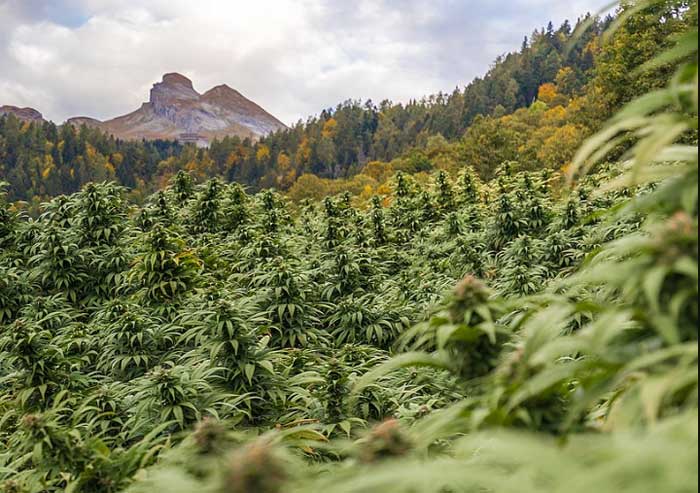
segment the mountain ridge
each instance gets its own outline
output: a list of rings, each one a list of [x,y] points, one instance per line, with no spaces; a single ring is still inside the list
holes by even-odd
[[[29,107],[25,107],[21,108],[16,106],[8,105],[2,105],[0,108],[0,117],[1,117],[7,114],[12,114],[16,116],[20,120],[29,122],[36,121],[44,121],[43,116],[39,111],[33,108]]]
[[[123,140],[149,140],[164,139],[195,143],[200,146],[207,146],[211,140],[228,136],[237,136],[254,140],[288,127],[259,105],[226,84],[219,84],[200,94],[188,77],[176,72],[170,72],[163,75],[160,82],[154,83],[149,94],[149,100],[132,112],[106,120],[101,120],[88,116],[79,116],[68,118],[65,123],[74,126],[86,125],[98,129]],[[6,105],[0,107],[0,116],[11,113],[22,121],[33,122],[45,121],[41,113],[35,109]]]
[[[218,85],[201,94],[195,90],[192,81],[181,73],[171,72],[163,75],[161,81],[154,84],[150,91],[149,100],[143,103],[140,108],[130,113],[104,121],[84,116],[67,119],[67,123],[75,125],[84,124],[98,128],[116,137],[127,140],[154,139],[170,139],[206,145],[213,139],[233,135],[255,139],[288,127],[256,103],[246,98],[238,91],[225,84]]]

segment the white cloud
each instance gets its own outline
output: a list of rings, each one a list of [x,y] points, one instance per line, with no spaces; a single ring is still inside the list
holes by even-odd
[[[405,100],[467,84],[473,77],[483,74],[497,54],[518,48],[523,36],[552,19],[556,24],[602,6],[606,0],[518,0],[497,8],[491,0],[471,1],[443,0],[258,0],[254,1],[190,0],[64,0],[57,2],[37,0],[0,0],[0,103],[35,107],[57,122],[79,114],[106,119],[135,109],[147,98],[149,88],[164,72],[177,71],[190,77],[200,92],[223,82],[233,86],[289,124],[347,99]]]

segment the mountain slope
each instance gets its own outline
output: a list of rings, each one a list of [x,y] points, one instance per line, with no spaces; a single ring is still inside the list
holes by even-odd
[[[33,122],[31,121],[38,122],[43,121],[43,117],[41,113],[34,109],[29,107],[21,108],[14,106],[8,105],[0,106],[0,117],[5,115],[12,114],[22,121]]]
[[[161,82],[155,83],[150,92],[149,100],[134,112],[105,121],[101,121],[86,117],[69,118],[68,123],[75,125],[84,124],[98,128],[116,137],[128,140],[153,139],[174,139],[206,145],[213,138],[235,135],[254,139],[285,128],[283,123],[255,103],[242,96],[239,92],[225,85],[217,86],[200,95],[194,88],[191,80],[178,73],[164,74]]]

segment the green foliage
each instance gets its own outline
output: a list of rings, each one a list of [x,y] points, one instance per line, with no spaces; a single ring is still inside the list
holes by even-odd
[[[33,220],[0,202],[4,222],[0,231],[0,482],[4,491],[31,492],[205,491],[258,492],[443,492],[692,491],[697,488],[698,286],[697,125],[697,44],[697,27],[645,67],[677,66],[668,86],[633,100],[579,150],[565,176],[531,170],[526,162],[505,161],[483,182],[468,166],[456,177],[441,171],[428,178],[401,173],[363,209],[347,194],[304,205],[299,211],[271,189],[250,196],[241,185],[211,180],[198,185],[188,174],[176,174],[171,186],[131,211],[121,186],[93,183],[41,206],[44,214]],[[674,29],[697,13],[693,2],[668,21]],[[345,130],[339,123],[322,127],[327,144]],[[425,153],[442,153],[444,139],[432,138]],[[552,29],[542,34],[555,44],[568,38]],[[644,26],[660,2],[645,1]],[[613,150],[623,161],[600,164]],[[537,61],[557,68],[551,53]],[[548,87],[538,97],[556,99]]]
[[[515,128],[497,120],[520,109],[528,113],[543,84],[556,85],[556,98],[535,104],[555,107],[577,97],[596,74],[594,66],[601,32],[611,20],[585,17],[576,22],[583,32],[576,40],[568,20],[556,29],[552,26],[535,30],[524,42],[519,50],[497,58],[489,71],[466,86],[447,93],[442,92],[405,103],[347,101],[282,131],[254,140],[232,136],[212,141],[208,151],[170,141],[137,142],[122,141],[85,126],[64,125],[59,127],[49,122],[24,124],[12,115],[0,119],[0,173],[10,184],[10,199],[31,201],[30,208],[35,211],[41,199],[77,192],[85,183],[115,180],[133,190],[132,197],[140,202],[169,181],[178,206],[192,197],[194,182],[219,176],[260,189],[274,187],[289,189],[299,177],[343,178],[355,175],[364,177],[352,184],[359,195],[370,178],[363,169],[381,160],[396,170],[416,173],[456,166],[466,159],[480,175],[490,178],[493,168],[505,160],[518,159],[518,142],[526,136],[529,119]],[[551,167],[564,165],[591,123],[567,122],[571,125],[559,125],[552,142],[567,141],[565,146],[552,145],[540,161]],[[649,52],[649,45],[673,29],[669,27],[651,35],[640,52],[608,55],[598,77],[604,87],[606,78],[615,79],[621,64],[627,67]],[[608,115],[594,113],[586,119],[599,123]],[[318,197],[318,191],[308,189],[301,183],[303,195]],[[187,178],[184,170],[193,171],[197,179]],[[211,214],[200,209],[192,214]],[[635,86],[626,80],[625,87]]]
[[[127,275],[131,285],[138,290],[139,294],[146,302],[159,304],[176,302],[180,295],[188,291],[193,285],[197,272],[201,266],[201,262],[192,250],[187,248],[185,242],[180,238],[158,224],[144,238],[140,254],[134,259],[134,263]]]

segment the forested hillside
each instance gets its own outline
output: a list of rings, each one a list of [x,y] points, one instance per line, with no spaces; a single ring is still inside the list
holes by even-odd
[[[10,200],[33,201],[35,210],[39,200],[65,193],[72,193],[89,181],[115,180],[133,190],[131,198],[140,201],[148,194],[164,186],[178,170],[187,170],[199,181],[216,176],[260,189],[271,187],[290,191],[292,198],[318,197],[345,190],[371,197],[396,170],[412,173],[442,169],[454,174],[466,165],[473,167],[482,178],[490,179],[498,165],[507,160],[518,161],[522,168],[558,170],[569,163],[577,147],[610,116],[612,110],[637,95],[663,85],[669,73],[663,69],[637,75],[633,69],[650,58],[658,48],[668,44],[669,35],[682,30],[690,22],[677,14],[678,6],[656,6],[653,13],[638,18],[635,25],[618,30],[610,43],[602,43],[601,33],[612,21],[611,17],[601,21],[587,17],[577,23],[576,36],[568,22],[556,29],[551,24],[525,39],[521,50],[498,59],[486,75],[449,94],[439,94],[405,104],[348,101],[296,125],[255,142],[232,137],[213,142],[208,151],[166,142],[120,142],[84,127],[76,129],[69,125],[58,128],[52,123],[23,123],[12,117],[0,119],[0,177],[10,183]],[[664,14],[668,21],[661,24],[655,20]],[[344,179],[329,183],[323,179]]]
[[[315,200],[294,200],[275,190],[247,191],[243,184],[174,169],[164,187],[135,205],[124,186],[112,181],[90,182],[74,193],[44,202],[36,219],[15,207],[9,194],[0,195],[0,489],[9,493],[215,492],[220,493],[517,493],[682,493],[698,491],[698,113],[697,2],[649,1],[627,12],[605,32],[622,59],[636,60],[640,49],[652,51],[636,71],[612,72],[608,79],[633,77],[639,83],[600,100],[612,117],[572,151],[565,169],[533,166],[527,159],[505,159],[493,168],[436,169],[429,174],[387,169],[382,191],[361,199],[347,192]],[[536,103],[507,116],[481,117],[495,126],[553,110]],[[193,149],[152,142],[142,148],[177,159]],[[630,45],[628,40],[666,31],[663,42]],[[136,152],[140,145],[107,141],[118,153]],[[538,95],[541,105],[561,92],[548,87]],[[462,147],[478,123],[475,119],[466,136],[445,146]],[[599,58],[598,70],[618,64],[617,58]]]

